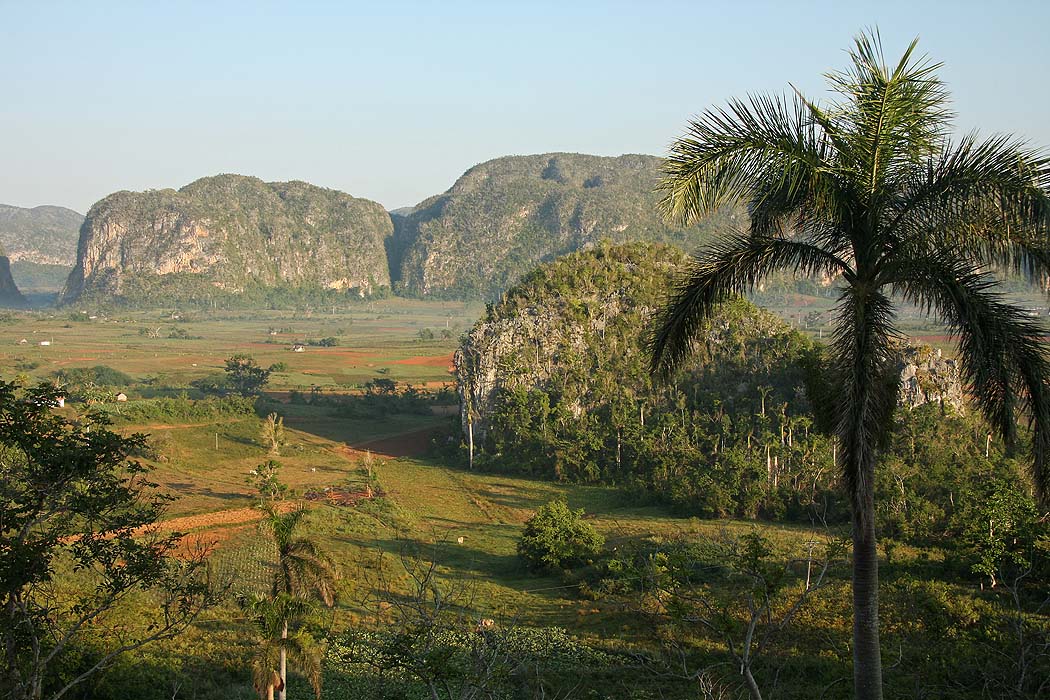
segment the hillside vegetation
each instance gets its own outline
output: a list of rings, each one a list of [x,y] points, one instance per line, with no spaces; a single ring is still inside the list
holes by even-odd
[[[75,263],[77,242],[80,228],[85,217],[76,211],[56,206],[42,206],[26,208],[0,204],[0,243],[5,247],[11,262],[27,262],[70,267]]]
[[[647,321],[685,267],[686,255],[663,245],[630,244],[622,246],[602,245],[593,250],[566,256],[535,270],[505,295],[472,329],[456,358],[464,426],[470,418],[486,464],[560,480],[621,484],[657,496],[701,515],[755,517],[759,512],[778,513],[788,504],[799,507],[814,497],[812,473],[831,472],[831,445],[814,430],[806,379],[814,379],[818,350],[810,341],[773,316],[742,300],[727,305],[705,332],[695,360],[670,386],[654,383],[647,370]]]
[[[703,225],[683,228],[666,223],[656,207],[659,158],[643,155],[608,157],[562,153],[503,157],[477,165],[463,174],[447,192],[424,201],[405,217],[396,217],[397,229],[391,253],[398,288],[409,295],[445,298],[494,298],[539,263],[592,245],[600,240],[665,242],[691,251],[705,240],[705,230],[719,222],[710,220]]]

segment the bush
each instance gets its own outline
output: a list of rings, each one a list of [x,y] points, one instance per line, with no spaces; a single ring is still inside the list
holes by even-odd
[[[527,523],[517,549],[518,553],[533,571],[556,571],[591,562],[601,551],[604,545],[604,538],[590,525],[582,521],[584,514],[583,509],[572,511],[564,501],[554,500],[541,507]]]

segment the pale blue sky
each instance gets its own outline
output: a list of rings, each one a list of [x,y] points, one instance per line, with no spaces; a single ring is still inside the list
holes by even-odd
[[[282,2],[57,2],[0,0],[0,202],[22,206],[57,204],[83,211],[111,190],[178,187],[204,175],[233,171],[273,180],[302,179],[399,208],[445,190],[468,167],[498,155],[566,151],[614,155],[633,152],[662,154],[690,116],[734,96],[784,90],[790,81],[816,98],[823,95],[822,72],[844,67],[850,39],[865,26],[879,26],[888,55],[895,58],[911,38],[920,36],[920,49],[946,64],[941,74],[954,94],[959,130],[1010,131],[1049,147],[1050,3],[1022,0],[991,2],[661,2],[389,2],[359,3]]]

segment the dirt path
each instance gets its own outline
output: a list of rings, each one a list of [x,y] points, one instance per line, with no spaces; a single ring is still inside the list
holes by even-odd
[[[187,531],[193,529],[242,524],[254,522],[262,519],[264,515],[263,511],[253,507],[233,509],[191,516],[180,517],[158,522],[156,527],[160,531]],[[278,512],[287,512],[299,506],[299,501],[285,501],[277,504]]]

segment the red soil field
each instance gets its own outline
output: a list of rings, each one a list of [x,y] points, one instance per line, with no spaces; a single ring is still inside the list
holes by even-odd
[[[449,371],[453,371],[453,353],[449,353],[445,355],[435,356],[418,356],[392,361],[392,364],[400,364],[431,367],[446,367]]]

